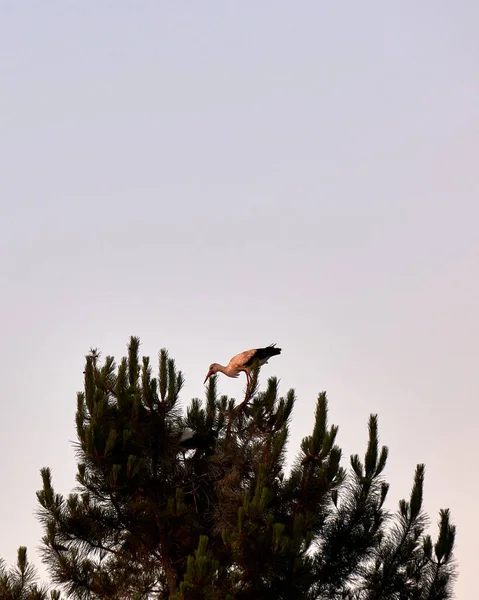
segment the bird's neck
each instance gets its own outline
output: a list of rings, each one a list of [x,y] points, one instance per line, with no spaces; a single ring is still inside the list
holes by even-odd
[[[216,371],[219,372],[220,372],[228,376],[230,375],[230,368],[229,370],[228,366],[224,366],[220,364],[216,364]]]

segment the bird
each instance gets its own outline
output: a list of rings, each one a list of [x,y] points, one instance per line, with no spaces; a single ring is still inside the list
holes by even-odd
[[[218,436],[218,431],[210,431],[207,433],[199,433],[187,426],[182,433],[178,441],[178,444],[183,453],[188,450],[194,449],[207,450],[212,448]]]
[[[250,374],[256,359],[260,367],[267,363],[270,358],[280,354],[282,350],[281,348],[275,348],[276,344],[272,344],[267,347],[247,350],[238,354],[232,358],[226,366],[216,363],[212,363],[209,368],[208,372],[204,381],[204,385],[209,377],[215,373],[220,372],[232,378],[237,378],[241,372],[245,372],[248,386],[250,383]]]
[[[196,432],[192,429],[187,427],[183,432],[179,440],[179,446],[186,449],[197,448],[199,443],[201,443],[202,437]]]

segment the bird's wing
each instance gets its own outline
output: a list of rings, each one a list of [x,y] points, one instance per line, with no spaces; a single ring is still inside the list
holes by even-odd
[[[254,360],[258,360],[260,365],[265,363],[270,358],[281,353],[281,348],[275,348],[275,344],[272,344],[267,347],[257,349],[248,352],[252,353],[248,359],[244,366],[252,366]]]
[[[228,367],[233,367],[236,369],[252,364],[252,361],[257,350],[255,349],[251,349],[240,353],[232,358],[229,363]]]

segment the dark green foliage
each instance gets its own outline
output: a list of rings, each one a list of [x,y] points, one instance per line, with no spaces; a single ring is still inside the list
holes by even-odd
[[[422,510],[424,466],[418,465],[410,498],[400,503],[398,514],[389,514],[384,507],[388,486],[383,477],[388,448],[379,446],[377,416],[369,417],[369,440],[363,459],[354,454],[347,472],[341,465],[341,451],[336,442],[338,427],[328,424],[326,393],[319,394],[311,436],[305,437],[289,475],[285,471],[285,455],[289,424],[295,401],[293,389],[281,398],[276,377],[270,378],[264,391],[259,391],[257,364],[242,404],[216,393],[217,377],[210,377],[205,403],[193,398],[184,416],[177,405],[184,379],[164,349],[159,356],[158,379],[154,379],[148,358],[139,359],[139,339],[131,338],[127,355],[117,367],[110,356],[101,364],[96,350],[87,355],[84,391],[77,396],[78,490],[67,497],[54,493],[49,469],[42,469],[43,489],[37,494],[45,533],[41,548],[54,583],[62,586],[68,597],[77,599],[180,600],[330,600],[440,600],[450,598],[454,569],[452,553],[455,533],[447,511],[441,511],[439,536],[435,545],[425,531],[427,520]],[[180,438],[187,427],[195,432],[195,447],[187,449]]]
[[[18,548],[17,565],[13,568],[7,569],[3,561],[0,559],[0,600],[61,600],[59,592],[54,590],[48,593],[46,586],[41,586],[36,583],[36,573],[34,567],[28,562],[27,555],[27,549],[23,547]]]

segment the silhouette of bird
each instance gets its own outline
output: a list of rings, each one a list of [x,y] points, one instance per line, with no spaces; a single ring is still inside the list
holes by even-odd
[[[234,378],[238,377],[240,372],[245,372],[248,385],[250,384],[250,373],[256,360],[260,367],[267,363],[270,358],[280,354],[282,349],[275,347],[275,343],[269,346],[264,348],[253,349],[247,350],[233,357],[226,366],[213,362],[210,366],[204,382],[205,383],[211,375],[220,372],[230,377]]]
[[[198,444],[202,438],[202,436],[198,435],[195,431],[187,427],[183,432],[179,440],[179,445],[184,448],[196,448]]]
[[[178,444],[183,454],[187,451],[193,449],[205,451],[211,451],[218,436],[218,431],[210,431],[206,433],[199,433],[192,429],[193,428],[186,427],[183,432],[178,441]]]

